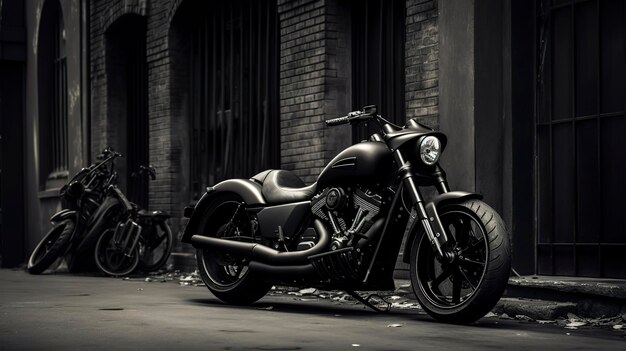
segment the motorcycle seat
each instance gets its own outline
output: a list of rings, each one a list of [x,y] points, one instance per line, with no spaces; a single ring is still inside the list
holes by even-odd
[[[310,200],[315,193],[317,184],[315,183],[307,187],[305,184],[297,175],[290,171],[284,170],[271,170],[263,172],[262,193],[268,204],[273,205]],[[260,178],[254,178],[258,180]]]
[[[158,218],[167,219],[171,217],[167,212],[163,211],[150,211],[143,209],[142,209],[137,212],[138,217],[149,218],[147,217]]]

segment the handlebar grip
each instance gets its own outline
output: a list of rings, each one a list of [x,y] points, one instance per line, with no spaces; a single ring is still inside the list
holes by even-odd
[[[335,126],[343,124],[349,123],[349,117],[347,116],[342,116],[344,117],[340,117],[328,120],[325,121],[326,126],[329,127]]]

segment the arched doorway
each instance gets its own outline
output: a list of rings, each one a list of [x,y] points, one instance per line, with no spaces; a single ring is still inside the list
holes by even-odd
[[[146,48],[146,21],[144,17],[132,14],[128,14],[117,19],[107,30],[105,35],[106,47],[107,99],[108,140],[112,147],[121,152],[126,157],[116,164],[117,169],[120,175],[119,182],[120,188],[124,190],[130,200],[145,208],[148,204],[148,178],[137,174],[140,165],[148,165],[149,159],[149,142]]]

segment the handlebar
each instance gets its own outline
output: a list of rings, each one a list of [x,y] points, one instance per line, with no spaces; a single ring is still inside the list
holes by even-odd
[[[376,115],[377,109],[375,105],[364,106],[362,111],[354,111],[345,116],[332,119],[325,121],[326,126],[330,127],[349,123],[352,124],[378,118],[380,117]]]

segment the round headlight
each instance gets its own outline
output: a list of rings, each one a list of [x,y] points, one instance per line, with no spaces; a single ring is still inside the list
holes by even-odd
[[[432,165],[436,163],[439,159],[441,152],[441,142],[437,137],[433,136],[426,136],[420,144],[420,155],[423,162],[427,165]]]

